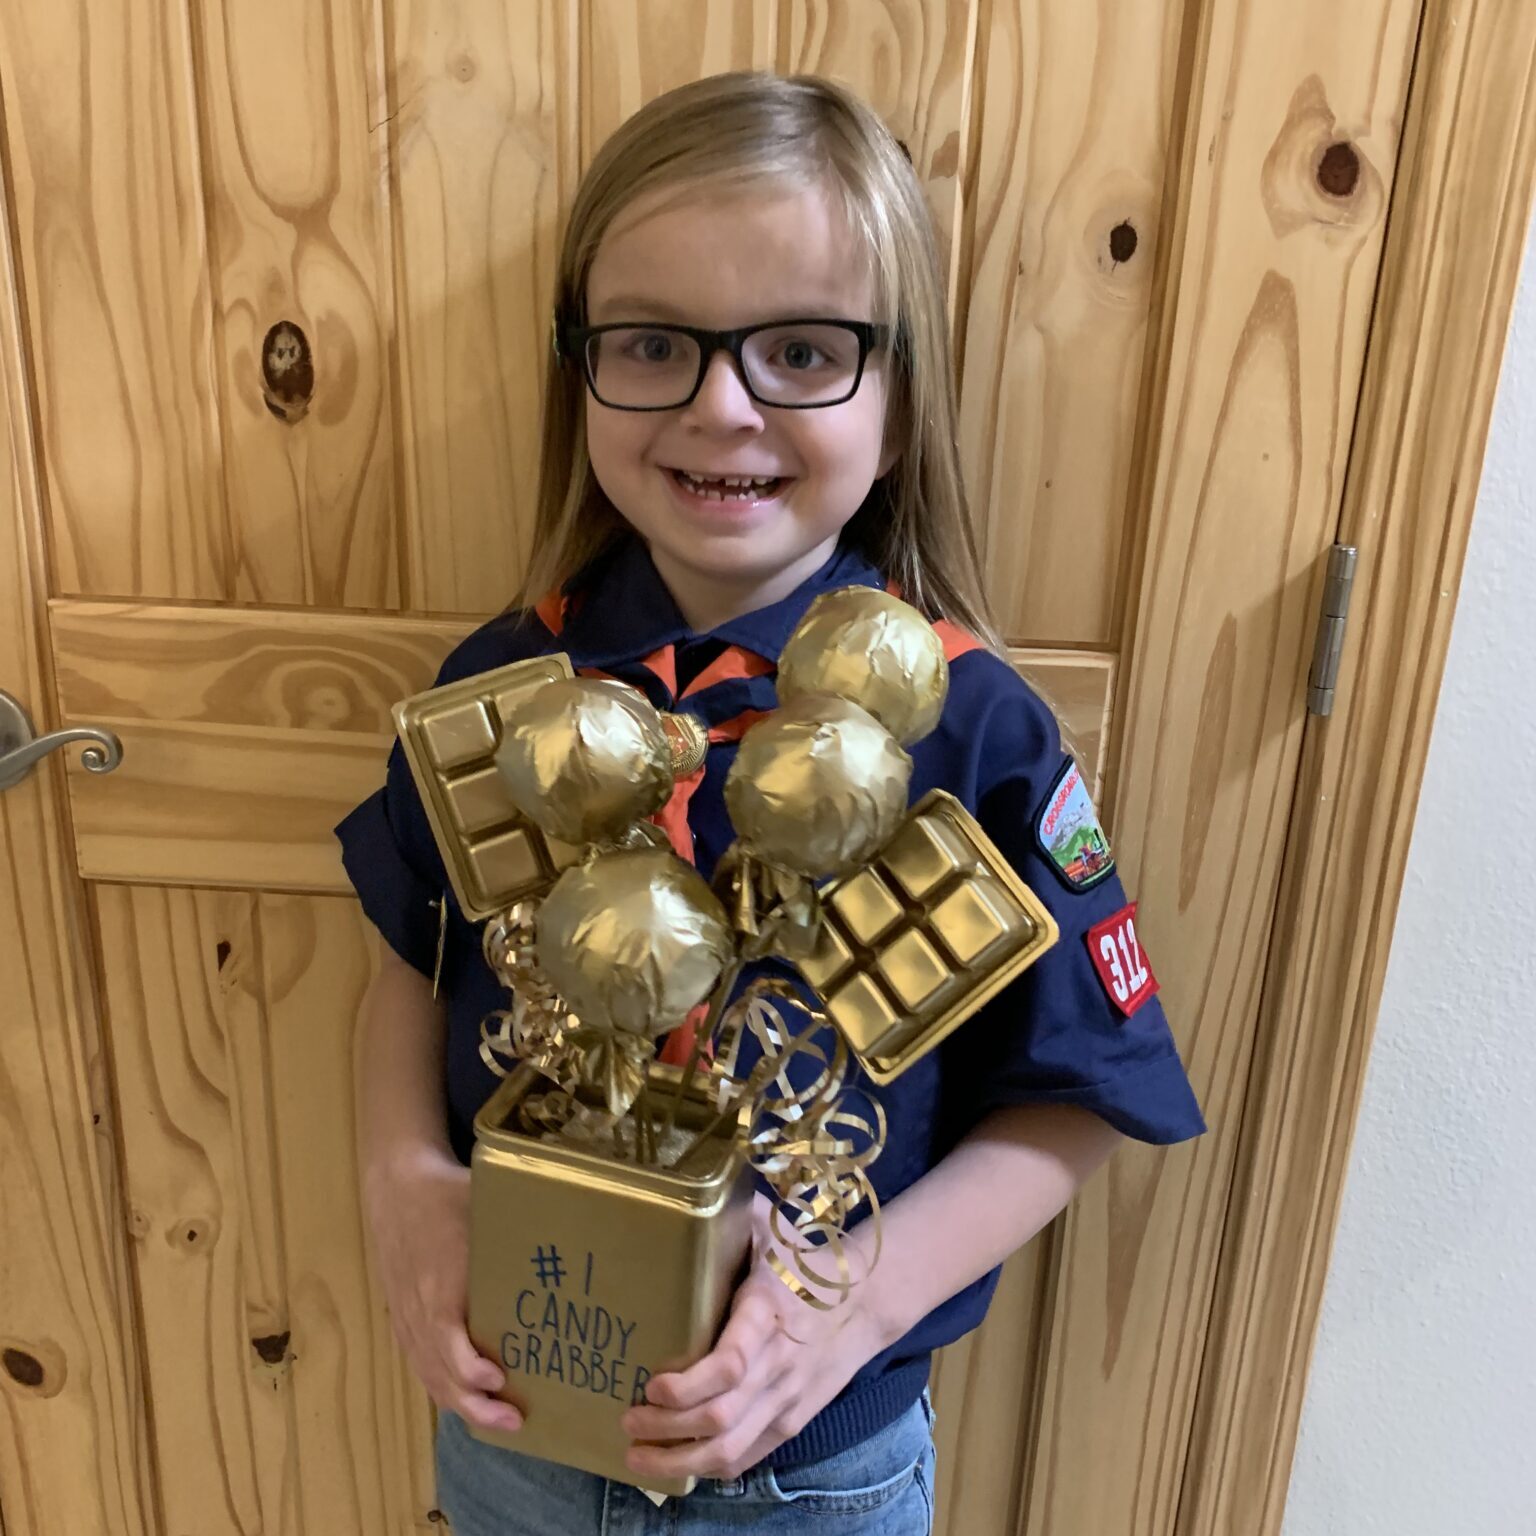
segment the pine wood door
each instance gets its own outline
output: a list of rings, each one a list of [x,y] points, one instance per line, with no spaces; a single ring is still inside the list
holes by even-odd
[[[698,73],[751,64],[835,73],[871,96],[907,144],[929,190],[948,259],[969,481],[993,592],[1021,665],[1056,702],[1096,781],[1212,1134],[1166,1155],[1128,1147],[1059,1224],[1012,1263],[986,1326],[940,1361],[941,1528],[956,1536],[1172,1532],[1297,767],[1322,557],[1334,536],[1418,20],[1418,0],[1137,0],[467,0],[121,0],[103,7],[0,0],[4,229],[0,348],[8,430],[0,521],[0,685],[23,697],[38,724],[98,723],[121,734],[125,765],[101,779],[55,764],[0,798],[0,1169],[0,1507],[7,1536],[366,1536],[436,1529],[427,1406],[391,1348],[355,1202],[350,1095],[354,1016],[378,947],[346,891],[329,828],[381,775],[392,701],[424,684],[452,641],[507,598],[527,552],[548,288],[559,216],[593,147],[642,100]]]

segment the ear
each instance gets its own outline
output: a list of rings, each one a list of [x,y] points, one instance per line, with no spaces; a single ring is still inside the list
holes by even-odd
[[[884,478],[892,469],[900,458],[900,447],[894,432],[887,427],[883,440],[881,455],[877,469],[876,480]]]

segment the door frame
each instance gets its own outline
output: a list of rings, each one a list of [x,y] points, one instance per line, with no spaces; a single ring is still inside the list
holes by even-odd
[[[1487,0],[1425,0],[1337,538],[1360,549],[1334,713],[1308,720],[1259,1015],[1258,1032],[1177,1520],[1176,1536],[1275,1535],[1280,1531],[1308,1371],[1457,596],[1536,180],[1536,8]]]

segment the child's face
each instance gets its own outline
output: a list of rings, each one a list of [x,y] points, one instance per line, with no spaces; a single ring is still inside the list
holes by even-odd
[[[715,352],[695,399],[679,409],[642,412],[608,408],[586,393],[587,444],[596,478],[612,504],[649,545],[654,562],[690,625],[701,631],[785,596],[830,557],[841,530],[894,458],[885,448],[886,378],[881,353],[871,352],[857,393],[844,403],[812,409],[775,409],[751,398],[728,352]],[[637,321],[682,323],[721,330],[788,318],[873,319],[871,287],[845,222],[823,190],[768,189],[664,203],[643,199],[621,213],[600,244],[587,283],[588,325]],[[701,478],[750,477],[777,481],[768,492],[721,499],[688,487],[677,472]]]

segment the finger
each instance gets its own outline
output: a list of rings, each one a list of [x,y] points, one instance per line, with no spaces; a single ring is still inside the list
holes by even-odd
[[[497,1393],[505,1386],[505,1373],[501,1366],[481,1355],[463,1329],[447,1326],[440,1331],[440,1345],[445,1364],[452,1378],[463,1388],[486,1393]]]
[[[777,1313],[761,1296],[753,1295],[745,1297],[735,1309],[712,1352],[682,1372],[660,1373],[646,1383],[647,1403],[669,1409],[692,1409],[746,1384],[778,1335]]]
[[[642,1480],[702,1477],[728,1480],[737,1477],[760,1460],[779,1443],[765,1427],[774,1415],[771,1403],[761,1401],[754,1405],[753,1419],[716,1438],[675,1445],[632,1445],[626,1456],[626,1464],[633,1475]]]
[[[622,1415],[620,1423],[625,1434],[633,1441],[660,1442],[712,1440],[732,1431],[744,1417],[753,1399],[749,1392],[736,1390],[721,1394],[695,1407],[676,1409],[645,1405],[632,1407]]]
[[[513,1406],[497,1399],[479,1394],[461,1392],[454,1394],[448,1406],[468,1424],[478,1428],[507,1433],[515,1433],[523,1427],[523,1415]]]

